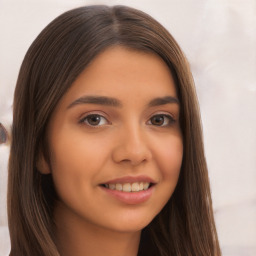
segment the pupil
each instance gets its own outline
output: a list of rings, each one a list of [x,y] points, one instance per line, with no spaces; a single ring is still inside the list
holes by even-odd
[[[94,116],[90,116],[88,122],[92,125],[98,125],[100,122],[100,117],[96,115],[92,115]]]
[[[163,124],[164,120],[164,117],[162,116],[155,116],[154,118],[153,116],[152,123],[152,124],[156,125],[160,125]]]

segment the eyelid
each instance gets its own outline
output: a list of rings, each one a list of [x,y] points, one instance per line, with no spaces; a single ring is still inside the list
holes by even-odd
[[[168,124],[162,125],[161,125],[157,126],[159,125],[149,124],[157,127],[166,127],[170,126],[175,123],[176,123],[177,119],[171,114],[169,113],[159,112],[157,113],[153,113],[155,114],[151,115],[147,122],[147,123],[150,122],[153,117],[158,116],[162,116],[168,118],[169,120]]]
[[[101,112],[96,111],[92,111],[82,115],[83,116],[79,118],[79,124],[86,125],[86,126],[95,128],[103,126],[109,124],[111,124],[111,122],[110,122],[108,117],[106,117],[106,115]],[[89,117],[91,116],[100,116],[100,117],[105,119],[107,123],[106,124],[96,125],[91,125],[87,122],[86,124],[85,120]]]

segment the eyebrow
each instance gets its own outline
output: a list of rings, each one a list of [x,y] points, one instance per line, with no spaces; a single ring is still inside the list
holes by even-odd
[[[109,106],[117,107],[121,107],[122,105],[120,101],[114,98],[107,97],[103,96],[84,96],[82,97],[81,97],[72,102],[68,107],[69,108],[70,108],[76,105],[83,104],[93,104]]]
[[[178,98],[171,96],[164,96],[166,97],[162,97],[156,98],[150,101],[148,105],[150,107],[159,106],[161,105],[172,104],[174,103],[180,105],[180,103],[178,99]]]
[[[79,98],[74,101],[67,107],[68,109],[74,106],[82,104],[92,104],[108,106],[117,107],[122,107],[122,103],[118,99],[104,96],[84,96]],[[178,98],[171,96],[166,96],[164,97],[155,98],[149,102],[148,107],[152,107],[157,106],[169,104],[180,104]]]

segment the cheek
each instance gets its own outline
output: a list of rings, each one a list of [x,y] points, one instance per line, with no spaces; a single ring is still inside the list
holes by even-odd
[[[171,136],[166,138],[162,140],[157,143],[153,143],[158,147],[155,146],[154,153],[154,160],[156,164],[159,171],[160,179],[158,184],[156,187],[156,200],[155,209],[158,210],[154,213],[158,214],[163,208],[171,197],[175,189],[178,182],[183,155],[183,145],[182,138],[178,136]]]
[[[71,136],[63,136],[63,133],[71,135],[71,131],[67,132],[60,131],[52,140],[51,155],[51,165],[52,173],[55,185],[57,190],[66,190],[69,188],[69,192],[83,189],[83,190],[87,189],[89,184],[93,186],[97,184],[99,174],[100,176],[101,171],[108,160],[109,149],[103,145],[104,140],[97,140],[93,139],[89,136],[85,137],[78,133],[74,134]]]
[[[92,195],[91,190],[97,186],[98,176],[103,162],[99,162],[99,155],[104,153],[99,151],[96,146],[89,146],[88,147],[89,143],[81,140],[77,142],[75,138],[71,141],[62,138],[62,140],[56,142],[53,149],[51,161],[52,175],[55,188],[57,193],[60,200],[71,208],[76,209],[83,202],[88,202]]]
[[[72,198],[73,193],[75,187],[78,191],[87,187],[83,183],[91,176],[89,171],[85,169],[87,160],[81,156],[78,150],[78,144],[76,148],[66,145],[64,146],[62,143],[55,147],[52,153],[51,160],[51,169],[54,183],[57,193],[60,198]]]
[[[157,153],[158,157],[158,162],[160,166],[160,168],[162,172],[162,176],[163,180],[171,183],[176,185],[179,175],[182,162],[183,154],[183,143],[181,137],[173,137],[168,140],[163,141],[163,143],[161,147],[159,144],[159,148]]]

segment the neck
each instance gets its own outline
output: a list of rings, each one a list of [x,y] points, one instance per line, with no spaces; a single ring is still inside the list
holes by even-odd
[[[138,252],[141,231],[131,232],[120,232],[100,227],[93,224],[84,220],[79,216],[69,216],[57,208],[55,211],[56,235],[57,242],[57,246],[59,250],[61,256],[102,256],[100,255],[109,256],[136,256]]]

